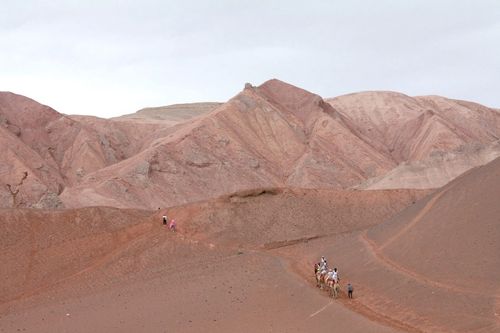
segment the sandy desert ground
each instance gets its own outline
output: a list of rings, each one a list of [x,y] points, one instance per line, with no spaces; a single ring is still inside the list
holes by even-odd
[[[369,330],[394,331],[389,326],[379,324],[343,306],[344,299],[333,302],[326,293],[315,289],[311,263],[307,262],[311,249],[294,259],[283,249],[301,244],[322,243],[335,235],[349,234],[353,230],[359,230],[378,223],[427,193],[419,191],[327,191],[268,189],[260,193],[238,193],[215,200],[172,208],[168,213],[179,221],[179,233],[169,232],[161,223],[161,213],[107,208],[88,208],[58,211],[9,210],[2,212],[2,280],[1,329],[7,331],[24,330],[41,332],[62,331],[100,332],[127,331],[249,331],[303,331],[313,328],[323,331],[336,327],[359,332]],[[324,320],[333,315],[337,320]]]

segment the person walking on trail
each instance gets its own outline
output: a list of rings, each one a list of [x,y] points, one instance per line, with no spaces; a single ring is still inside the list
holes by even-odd
[[[353,287],[351,283],[348,283],[347,288],[348,294],[348,298],[352,299],[353,297]]]
[[[170,222],[169,227],[170,231],[176,232],[176,222],[173,218]]]
[[[166,215],[163,215],[162,219],[163,221],[163,225],[167,225],[168,219]]]

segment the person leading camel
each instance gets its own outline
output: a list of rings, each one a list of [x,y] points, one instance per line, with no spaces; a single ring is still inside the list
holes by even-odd
[[[351,300],[353,297],[353,287],[351,283],[348,283],[347,288],[348,294],[348,296]]]

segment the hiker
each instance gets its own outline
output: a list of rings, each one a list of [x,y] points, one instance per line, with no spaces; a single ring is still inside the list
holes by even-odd
[[[170,230],[174,232],[176,232],[176,222],[173,218],[170,222],[169,227]]]
[[[347,288],[348,294],[348,296],[351,300],[353,297],[353,287],[351,283],[348,283]]]
[[[163,225],[167,225],[168,219],[166,215],[163,215],[162,219],[163,221]]]

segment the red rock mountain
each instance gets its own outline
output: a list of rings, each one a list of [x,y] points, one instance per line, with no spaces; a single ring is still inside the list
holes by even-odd
[[[317,187],[349,187],[371,177],[379,175],[393,168],[396,164],[361,140],[348,129],[333,108],[316,95],[276,80],[272,80],[257,88],[249,87],[227,102],[206,115],[178,126],[170,135],[158,139],[147,148],[131,158],[101,170],[83,179],[80,185],[66,189],[61,197],[67,206],[73,207],[102,204],[121,207],[145,207],[152,208],[191,201],[196,201],[246,189],[274,186]]]
[[[472,167],[487,163],[500,155],[500,112],[475,103],[449,99],[437,96],[411,97],[396,92],[363,92],[338,97],[327,100],[333,107],[346,117],[351,129],[365,141],[370,143],[373,147],[389,155],[399,166],[385,175],[369,180],[357,187],[366,189],[411,188],[433,188],[440,187]]]
[[[29,174],[17,198],[20,206],[55,207],[59,206],[76,207],[100,205],[150,209],[201,200],[247,189],[267,187],[337,188],[431,188],[440,186],[473,166],[484,164],[500,154],[497,142],[500,135],[500,112],[476,104],[437,97],[409,97],[401,94],[380,92],[353,94],[325,101],[321,97],[278,80],[271,80],[258,87],[248,86],[225,104],[195,104],[191,110],[186,105],[166,109],[166,116],[161,109],[147,110],[126,117],[107,120],[93,117],[63,115],[24,97],[8,93],[0,94],[2,157],[0,176],[2,183],[15,184],[26,170]],[[3,185],[0,189],[0,202],[3,207],[12,206],[12,197]]]
[[[147,147],[150,142],[169,133],[171,125],[160,122],[130,121],[123,120],[109,121],[101,118],[82,116],[67,116],[59,113],[47,106],[42,105],[26,97],[10,93],[0,93],[0,181],[2,185],[0,189],[0,206],[12,207],[12,197],[4,184],[17,185],[24,172],[28,172],[28,177],[19,188],[18,206],[23,207],[55,208],[64,206],[57,196],[66,188],[78,184],[84,176],[134,156]]]

